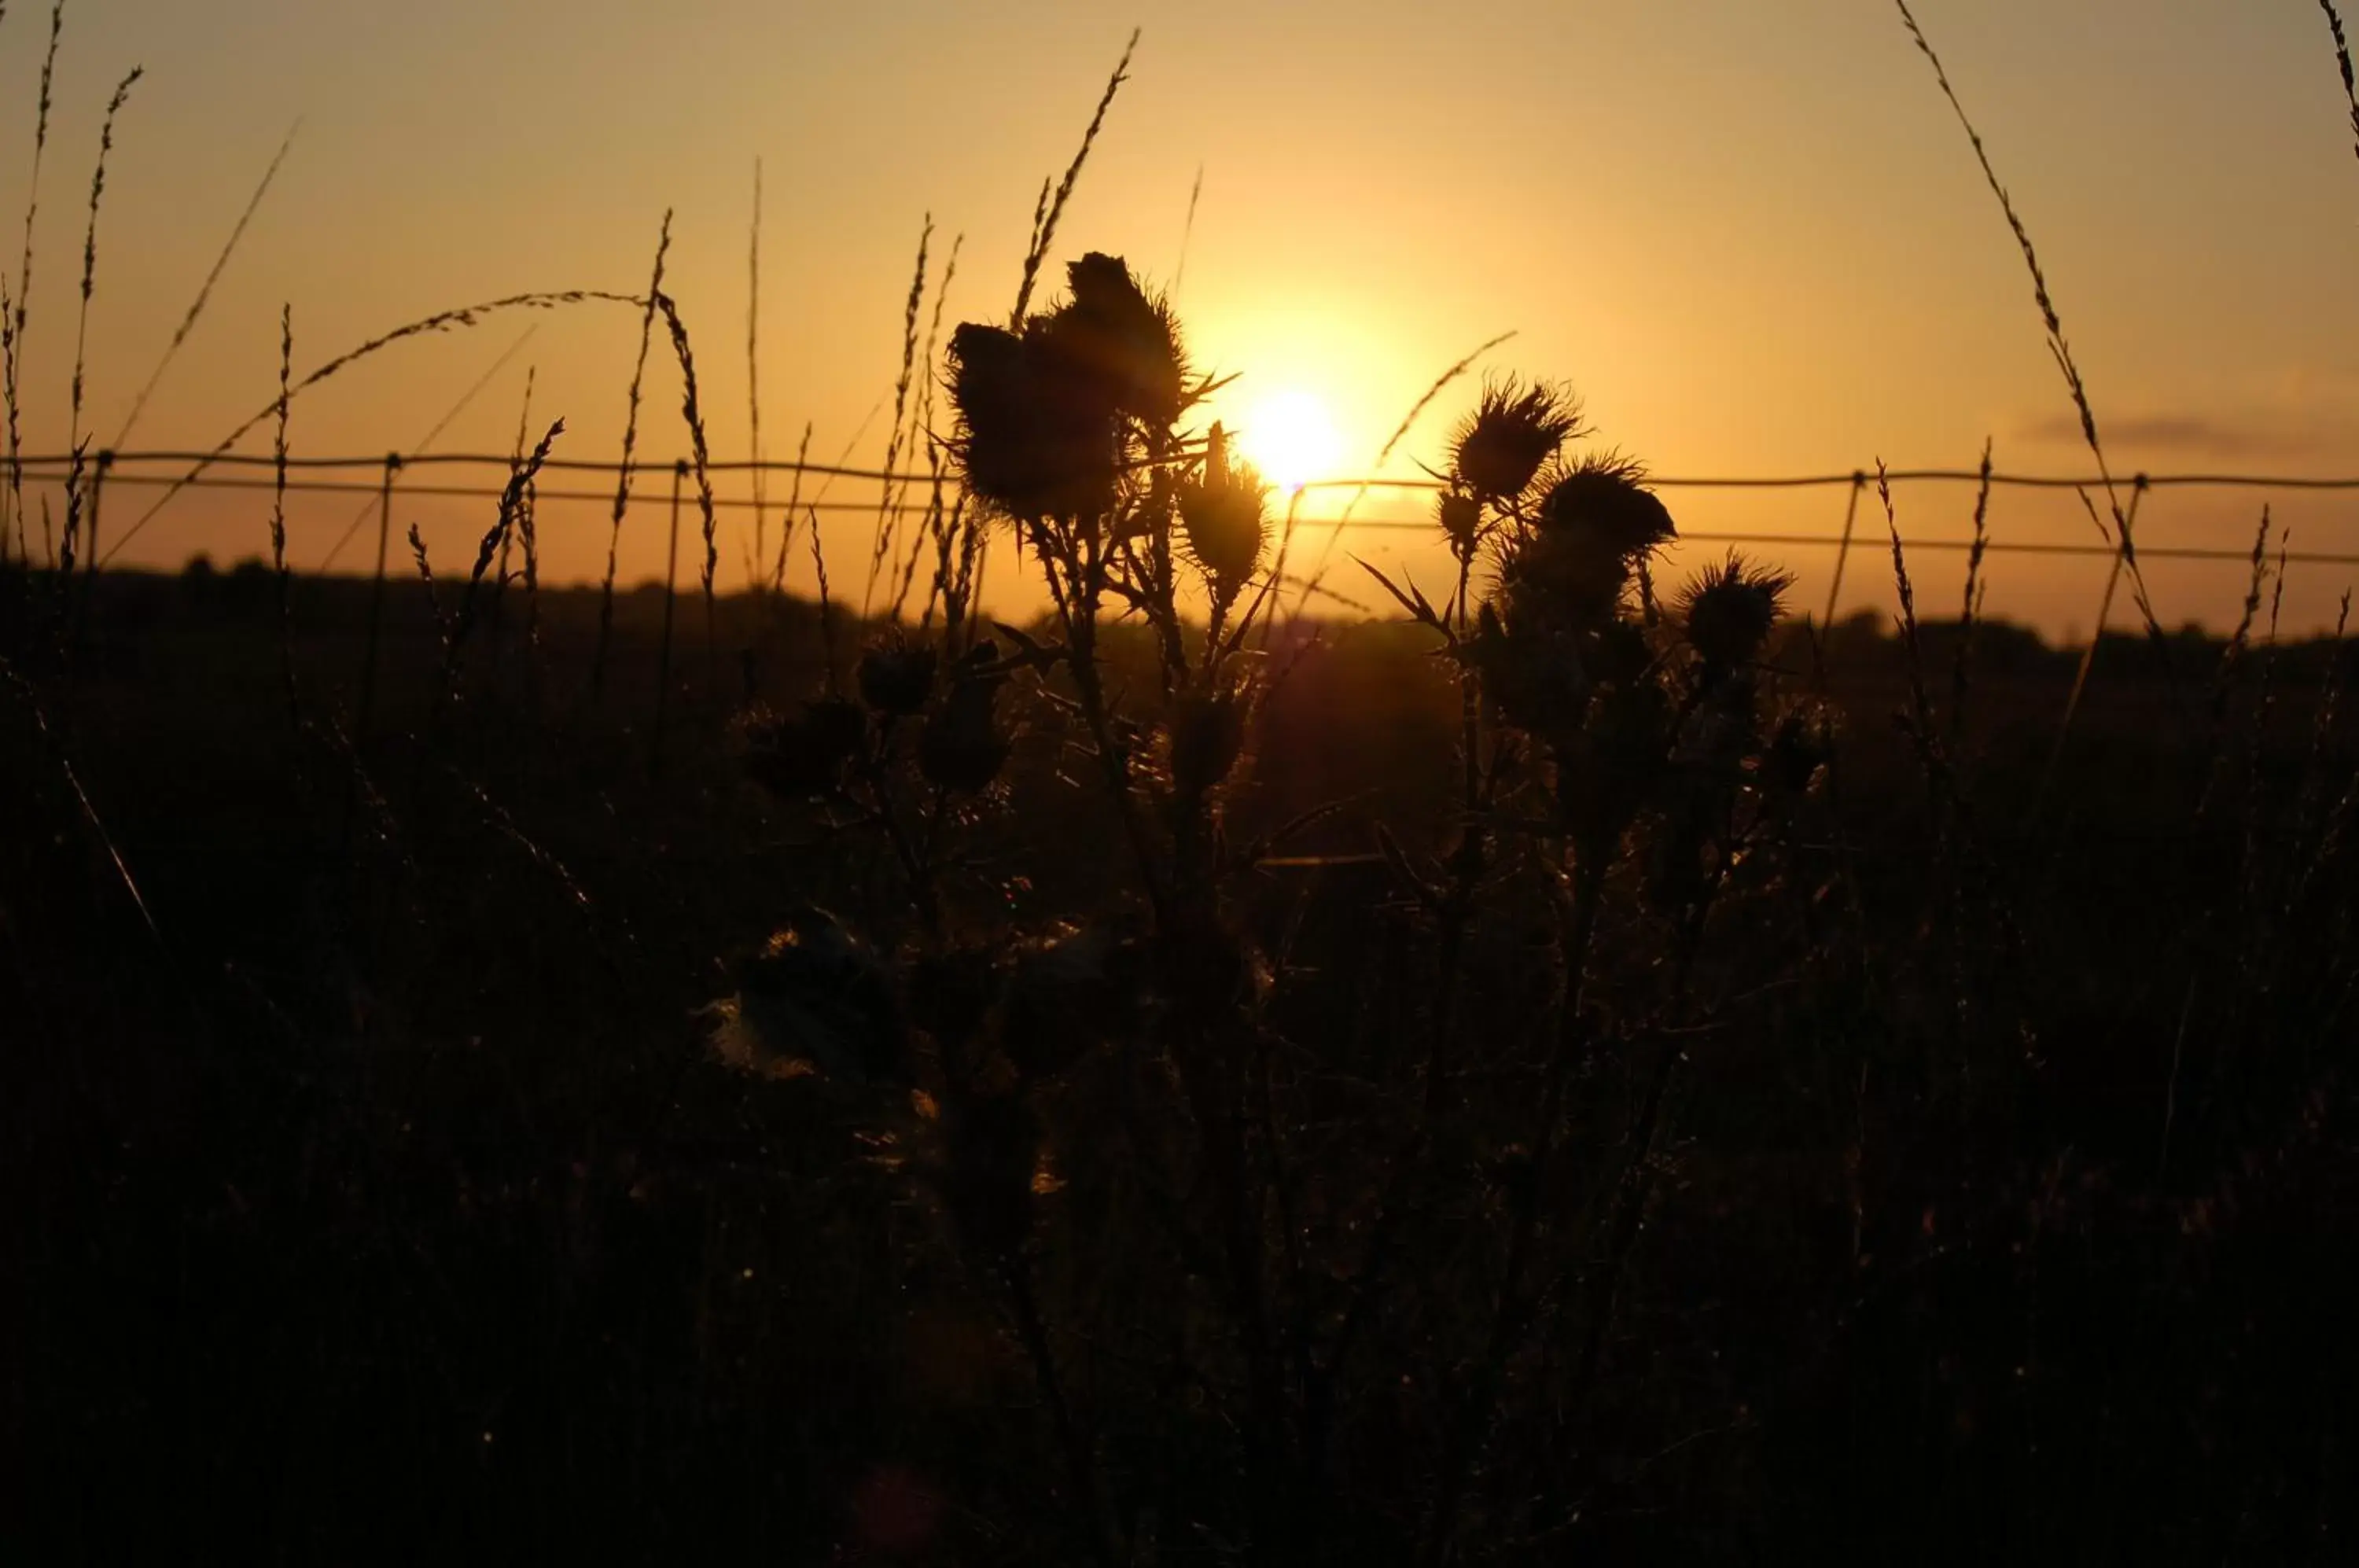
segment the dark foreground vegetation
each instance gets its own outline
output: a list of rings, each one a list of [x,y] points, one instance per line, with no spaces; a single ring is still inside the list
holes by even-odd
[[[1859,622],[1711,673],[1675,612],[1603,614],[1659,659],[1667,702],[1580,795],[1540,729],[1554,696],[1468,688],[1430,626],[1279,627],[1234,727],[1202,739],[1200,699],[1160,691],[1153,635],[1109,628],[1139,858],[1067,669],[1005,670],[978,757],[946,759],[960,654],[891,691],[882,645],[798,602],[684,598],[658,734],[659,596],[624,595],[598,695],[595,593],[510,591],[446,693],[444,637],[420,583],[391,584],[370,734],[354,733],[371,591],[365,582],[295,583],[284,645],[272,572],[99,577],[82,610],[50,612],[51,579],[12,579],[9,646],[52,649],[0,691],[8,816],[0,876],[8,1541],[29,1560],[721,1560],[950,1563],[1506,1561],[2333,1561],[2349,1531],[2353,1426],[2354,739],[2342,647],[2110,640],[2044,795],[2075,658],[2005,626],[1930,626],[1907,644]],[[841,712],[848,731],[814,770],[799,725]],[[1008,632],[968,626],[966,646],[1022,658]]]

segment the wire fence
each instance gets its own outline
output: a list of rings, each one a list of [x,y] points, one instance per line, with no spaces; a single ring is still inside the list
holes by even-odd
[[[85,495],[119,488],[164,492],[128,528],[108,539],[92,504],[86,559],[93,566],[112,563],[180,493],[190,490],[269,491],[277,487],[277,459],[269,455],[149,451],[88,454],[80,464]],[[516,461],[511,454],[396,452],[365,456],[288,456],[285,488],[292,495],[350,495],[382,503],[390,479],[400,498],[496,502]],[[824,493],[795,501],[793,512],[875,517],[879,526],[929,510],[937,475],[924,468],[897,472],[801,461],[708,461],[704,472],[712,476],[854,483],[874,488],[875,499],[832,499]],[[1652,476],[1647,483],[1665,491],[1848,491],[1842,524],[1814,530],[1680,532],[1686,542],[1849,550],[1854,537],[1859,498],[1875,482],[1868,470],[1766,476]],[[1429,478],[1344,477],[1307,483],[1293,508],[1298,528],[1382,532],[1432,529],[1428,518],[1356,516],[1359,502],[1377,493],[1434,493],[1440,485]],[[2359,493],[2359,478],[2191,471],[2117,476],[2110,482],[2115,493],[2205,489],[2289,494]],[[1989,538],[1981,546],[1990,553],[2103,559],[2119,554],[2119,542]],[[2105,476],[1993,472],[1986,478],[1994,489],[2103,494]],[[2249,562],[2250,545],[2139,544],[2141,560]],[[1979,469],[1916,468],[1885,474],[1891,485],[1979,485],[1985,477]],[[749,491],[716,490],[712,502],[717,510],[788,515],[784,500]],[[70,455],[44,454],[20,459],[27,483],[64,484],[78,466]],[[543,474],[621,480],[625,465],[616,461],[550,458]],[[536,485],[538,501],[615,503],[613,485],[593,490],[560,483]],[[2275,555],[2288,564],[2359,566],[2359,550],[2302,550]],[[1972,539],[1903,533],[1902,544],[1909,550],[1966,550]],[[687,459],[630,464],[634,479],[689,474]],[[1321,516],[1312,506],[1334,497],[1347,497],[1340,512]],[[449,477],[469,471],[498,473],[499,483]]]

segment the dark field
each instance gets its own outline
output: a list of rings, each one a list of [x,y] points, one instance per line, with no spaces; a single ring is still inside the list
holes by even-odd
[[[919,779],[933,718],[874,718],[850,772],[808,789],[782,781],[777,726],[830,679],[812,606],[682,594],[658,731],[660,595],[623,596],[603,696],[590,691],[596,594],[510,590],[476,628],[451,685],[423,588],[393,583],[368,732],[357,730],[368,584],[296,583],[283,646],[273,573],[102,577],[80,604],[12,576],[0,717],[0,1078],[5,1555],[17,1561],[1493,1562],[2335,1562],[2351,1550],[2359,1177],[2352,1087],[2359,866],[2347,648],[2109,639],[2043,805],[2040,789],[2078,657],[1982,626],[1953,725],[1956,626],[1780,638],[1757,678],[1762,728],[1696,849],[1682,823],[1700,774],[1663,773],[1583,858],[1516,821],[1580,809],[1528,756],[1476,819],[1462,815],[1459,685],[1424,627],[1350,625],[1276,639],[1235,753],[1194,811],[1144,628],[1108,630],[1156,865],[1217,868],[1190,918],[1152,908],[1065,673],[1017,670],[999,692],[1006,759],[982,789]],[[709,1005],[735,996],[746,1041],[724,1062]],[[837,681],[855,691],[863,637],[835,626]],[[1781,717],[1825,700],[1809,754]]]

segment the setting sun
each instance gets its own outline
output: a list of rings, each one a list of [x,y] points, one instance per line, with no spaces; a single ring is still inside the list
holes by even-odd
[[[1238,442],[1266,480],[1288,494],[1313,481],[1338,477],[1343,442],[1325,404],[1309,392],[1292,389],[1274,393],[1255,406],[1241,425]]]

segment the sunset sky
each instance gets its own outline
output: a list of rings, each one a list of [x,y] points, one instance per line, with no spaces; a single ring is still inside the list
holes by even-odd
[[[766,167],[761,377],[768,454],[789,457],[807,419],[831,461],[892,385],[919,228],[965,237],[949,318],[1006,316],[1040,179],[1063,166],[1133,24],[1145,38],[1060,235],[1059,259],[1106,249],[1167,285],[1178,267],[1191,182],[1204,184],[1178,300],[1203,366],[1242,376],[1222,409],[1234,419],[1283,392],[1330,409],[1355,473],[1440,369],[1498,332],[1520,333],[1485,364],[1572,381],[1603,435],[1672,476],[1973,464],[1988,435],[2006,468],[2070,474],[2086,467],[2012,241],[1931,76],[1886,0],[1508,0],[1101,5],[590,0],[77,0],[69,7],[38,242],[26,388],[28,446],[62,445],[84,201],[106,93],[133,63],[148,69],[123,117],[103,216],[88,426],[113,436],[288,125],[303,123],[284,172],[131,444],[207,447],[274,395],[279,302],[293,304],[299,370],[414,316],[527,289],[643,288],[661,213],[677,209],[671,285],[693,331],[718,454],[745,455],[748,225],[755,158]],[[2324,22],[2312,0],[1924,0],[1918,7],[2033,231],[2121,469],[2359,473],[2359,170]],[[552,316],[439,444],[506,451],[532,365],[536,419],[567,419],[564,455],[614,455],[638,323],[630,310],[595,305]],[[298,452],[361,452],[410,446],[530,323],[501,320],[386,354],[297,405]],[[0,30],[0,229],[22,209],[48,5],[16,0]],[[176,502],[124,559],[162,564],[262,548],[261,506],[219,492]],[[2104,563],[2008,557],[1997,563],[1993,607],[2060,629],[2084,623]],[[1674,495],[1690,530],[1832,528],[1843,494]],[[2150,506],[2147,540],[2246,547],[2262,498],[2171,493]],[[2157,565],[2151,579],[2165,620],[2220,615],[2243,592],[2236,568]],[[2359,494],[2281,499],[2298,549],[2359,552]],[[2093,539],[2071,499],[2005,495],[1993,514],[2001,539]],[[585,506],[543,525],[554,576],[589,576],[603,559],[603,522]],[[1905,531],[1957,537],[1971,492],[1909,485],[1899,495]],[[328,495],[297,512],[295,562],[316,565],[357,504]],[[2358,568],[2310,567],[2290,580],[2288,621],[2314,626]],[[683,449],[671,372],[652,376],[646,449],[663,461]],[[475,512],[423,500],[400,513],[455,557]],[[625,579],[660,570],[652,510],[625,536]],[[1447,394],[1408,452],[1432,461],[1471,382]],[[1959,561],[1929,555],[1921,580],[1947,614]],[[1823,593],[1826,551],[1784,551]],[[1423,563],[1408,535],[1353,547]],[[882,457],[883,415],[856,456]]]

